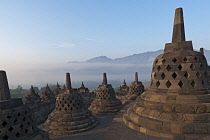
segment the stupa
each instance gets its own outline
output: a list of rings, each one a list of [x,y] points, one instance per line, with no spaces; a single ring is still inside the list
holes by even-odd
[[[34,117],[34,119],[36,123],[36,124],[40,124],[44,122],[46,119],[46,117],[43,117],[46,111],[43,111],[43,107],[45,107],[41,105],[41,100],[40,96],[36,93],[33,87],[34,86],[31,86],[30,91],[30,92],[26,98],[25,104],[30,108]],[[48,115],[47,113],[46,116]]]
[[[109,115],[115,114],[121,109],[122,105],[121,101],[116,98],[114,89],[113,89],[111,84],[107,84],[107,80],[106,73],[103,73],[103,81],[101,86],[100,84],[96,92],[96,97],[91,104],[90,109],[94,115],[95,114]]]
[[[53,112],[49,115],[47,120],[45,123],[46,127],[50,130],[48,132],[53,135],[69,135],[82,132],[91,129],[97,125],[98,123],[97,119],[92,115],[91,111],[85,108],[84,107],[83,100],[81,96],[76,92],[73,91],[76,91],[72,89],[70,79],[70,75],[68,72],[66,75],[66,90],[64,90],[59,94],[58,95],[56,99],[56,107]]]
[[[128,94],[129,88],[126,83],[125,80],[124,80],[122,85],[120,87],[117,92],[118,95],[123,95],[123,96],[127,94]]]
[[[135,80],[131,83],[129,87],[129,91],[127,95],[129,97],[127,98],[133,99],[133,100],[137,98],[137,96],[141,95],[144,91],[144,86],[138,79],[138,74],[139,73],[135,72]]]
[[[58,81],[56,87],[53,91],[54,95],[56,96],[60,93],[61,89],[59,83],[58,85]]]
[[[36,93],[33,87],[34,86],[31,86],[30,91],[28,95],[28,97],[26,97],[26,99],[25,104],[30,105],[39,105],[41,103],[41,99],[39,95],[37,94],[39,93]]]
[[[139,131],[148,135],[166,139],[179,140],[185,140],[200,139],[210,135],[210,96],[209,91],[210,87],[208,83],[208,65],[205,56],[200,52],[193,51],[192,41],[185,41],[184,21],[182,8],[178,8],[175,12],[174,24],[172,42],[165,45],[164,53],[160,55],[154,60],[151,77],[151,84],[145,92],[137,99],[137,103],[130,107],[124,115],[123,120],[126,125],[132,129]]]
[[[48,110],[46,111],[49,112],[49,113],[53,111],[55,107],[55,96],[49,87],[47,83],[44,93],[43,91],[42,93],[42,97],[41,98],[43,103],[45,103],[45,107],[46,105]]]
[[[0,139],[3,140],[48,140],[49,138],[48,134],[45,132],[41,130],[36,127],[32,113],[29,107],[23,104],[22,99],[20,98],[11,98],[6,73],[5,71],[0,71]]]
[[[77,89],[78,91],[78,93],[89,93],[89,89],[85,87],[83,82],[82,81],[81,87]]]

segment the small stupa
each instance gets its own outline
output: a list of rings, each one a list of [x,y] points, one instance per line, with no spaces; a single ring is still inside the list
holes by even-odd
[[[174,24],[172,42],[165,45],[164,53],[160,55],[154,60],[151,77],[151,84],[145,92],[137,99],[137,103],[130,107],[124,115],[123,120],[126,125],[131,128],[147,135],[173,140],[181,140],[210,139],[210,93],[210,86],[208,83],[208,67],[206,59],[203,53],[195,51],[193,49],[192,41],[185,41],[184,21],[182,8],[178,8],[175,12]]]
[[[56,96],[60,93],[61,89],[59,83],[58,85],[58,81],[56,87],[53,91],[54,95]]]
[[[82,132],[91,129],[97,125],[98,123],[97,119],[92,115],[91,111],[85,108],[84,107],[83,100],[81,96],[76,92],[72,89],[70,79],[70,73],[66,73],[66,90],[62,90],[62,92],[57,96],[56,101],[56,107],[53,112],[49,115],[47,120],[45,123],[46,127],[50,130],[48,132],[53,135],[69,135]]]
[[[80,88],[78,88],[78,93],[89,93],[89,89],[85,87],[83,81]]]
[[[25,104],[30,105],[39,105],[41,103],[41,99],[39,95],[37,94],[39,93],[36,93],[32,85],[31,86],[30,91],[27,97],[26,98]]]
[[[123,96],[128,94],[129,88],[126,83],[124,79],[123,83],[119,88],[117,92],[117,95],[122,95]]]
[[[44,131],[41,130],[37,128],[33,117],[32,112],[28,106],[24,105],[21,98],[11,98],[6,73],[5,71],[0,71],[0,140],[48,140],[49,138],[48,134]]]
[[[39,95],[37,94],[39,93],[36,93],[33,86],[31,86],[30,91],[30,92],[26,98],[25,104],[30,108],[33,114],[35,122],[37,123],[35,124],[40,124],[44,122],[46,119],[47,118],[43,117],[46,111],[43,111],[43,107],[45,107],[41,105],[41,99]],[[47,113],[46,115],[48,115]]]
[[[122,104],[121,101],[116,98],[114,89],[113,89],[111,84],[107,84],[107,80],[106,73],[103,73],[103,81],[101,86],[100,84],[96,92],[96,97],[91,104],[90,109],[91,110],[93,114],[97,114],[108,115],[115,114],[122,108]]]
[[[44,102],[47,107],[48,110],[47,111],[48,113],[49,111],[49,113],[53,111],[55,107],[55,96],[52,91],[49,87],[49,85],[47,84],[44,92],[42,92],[42,97],[41,95],[42,102]]]
[[[144,92],[144,86],[138,79],[138,74],[139,73],[135,72],[135,80],[131,83],[129,87],[129,91],[127,95],[127,97],[133,100],[135,99]]]

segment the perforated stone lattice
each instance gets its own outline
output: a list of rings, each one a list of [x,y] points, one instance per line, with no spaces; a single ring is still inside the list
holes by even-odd
[[[5,140],[12,140],[24,137],[28,135],[32,135],[36,129],[34,125],[34,123],[30,109],[26,107],[22,106],[23,107],[19,107],[19,109],[10,111],[11,112],[6,114],[2,113],[0,116],[0,139]]]
[[[181,89],[186,88],[192,88],[190,89],[199,88],[206,88],[208,85],[208,80],[203,80],[204,78],[203,77],[207,76],[206,69],[207,69],[207,65],[205,57],[199,53],[194,52],[191,54],[183,57],[178,54],[173,56],[162,55],[158,56],[153,65],[153,71],[151,75],[152,78],[151,83],[151,87],[153,88],[170,89],[177,88],[177,87]],[[190,83],[187,81],[191,81]]]
[[[58,97],[56,99],[56,110],[63,111],[73,111],[80,110],[84,107],[83,100],[81,96],[79,96],[79,94],[75,96],[76,95],[68,94],[61,94],[63,95],[58,95]]]
[[[115,98],[115,93],[113,88],[99,88],[96,93],[96,98],[99,99],[104,100],[115,99],[116,97]]]

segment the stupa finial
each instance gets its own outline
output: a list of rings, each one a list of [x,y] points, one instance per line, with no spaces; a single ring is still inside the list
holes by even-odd
[[[102,85],[107,85],[107,78],[106,73],[103,73],[103,80]]]
[[[71,82],[70,73],[66,73],[66,89],[68,90],[72,89],[71,84]]]
[[[182,8],[178,8],[175,10],[174,25],[173,30],[172,43],[180,42],[185,41],[185,34],[184,23],[183,12]]]
[[[8,84],[6,73],[5,71],[0,71],[0,101],[6,100],[10,100],[11,98],[11,97]]]
[[[202,48],[200,48],[200,53],[204,54],[204,49]]]
[[[138,74],[139,73],[135,72],[135,82],[138,82]]]

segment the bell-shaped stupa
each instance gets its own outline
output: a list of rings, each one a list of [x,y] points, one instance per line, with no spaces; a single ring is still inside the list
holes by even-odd
[[[127,96],[129,99],[135,100],[137,97],[137,96],[141,95],[144,91],[144,86],[138,79],[138,74],[139,73],[135,72],[135,80],[130,84],[129,89]]]
[[[124,80],[122,84],[119,88],[117,92],[117,95],[119,95],[123,96],[128,94],[129,88],[126,83],[125,80]]]
[[[61,93],[57,95],[56,102],[56,107],[53,112],[49,115],[47,120],[45,123],[46,127],[50,130],[48,132],[53,135],[69,135],[82,132],[91,129],[97,125],[98,123],[97,119],[92,115],[91,111],[85,108],[84,107],[83,100],[81,96],[71,88],[70,75],[68,72],[66,75],[66,89],[61,91]]]
[[[172,42],[165,45],[164,53],[160,55],[154,60],[151,77],[151,84],[145,92],[137,99],[137,103],[130,107],[124,115],[123,118],[124,123],[131,128],[146,134],[149,135],[159,137],[166,139],[180,140],[193,139],[200,139],[210,134],[210,96],[209,91],[210,87],[208,83],[208,67],[206,59],[203,53],[195,51],[193,49],[192,41],[185,41],[185,36],[183,14],[182,8],[178,8],[175,12],[174,24]]]
[[[96,92],[96,97],[91,104],[90,109],[91,110],[93,114],[99,114],[108,115],[115,114],[121,109],[122,105],[121,101],[116,98],[114,89],[113,89],[111,84],[107,84],[107,80],[106,73],[104,73],[103,76],[103,81],[101,86],[100,84]]]
[[[58,85],[58,81],[56,87],[53,91],[54,95],[56,96],[60,93],[61,89],[59,83]]]
[[[48,134],[45,132],[37,128],[31,111],[29,107],[23,104],[22,99],[20,98],[11,98],[7,79],[6,72],[4,71],[0,71],[0,140],[48,140],[49,138]]]

